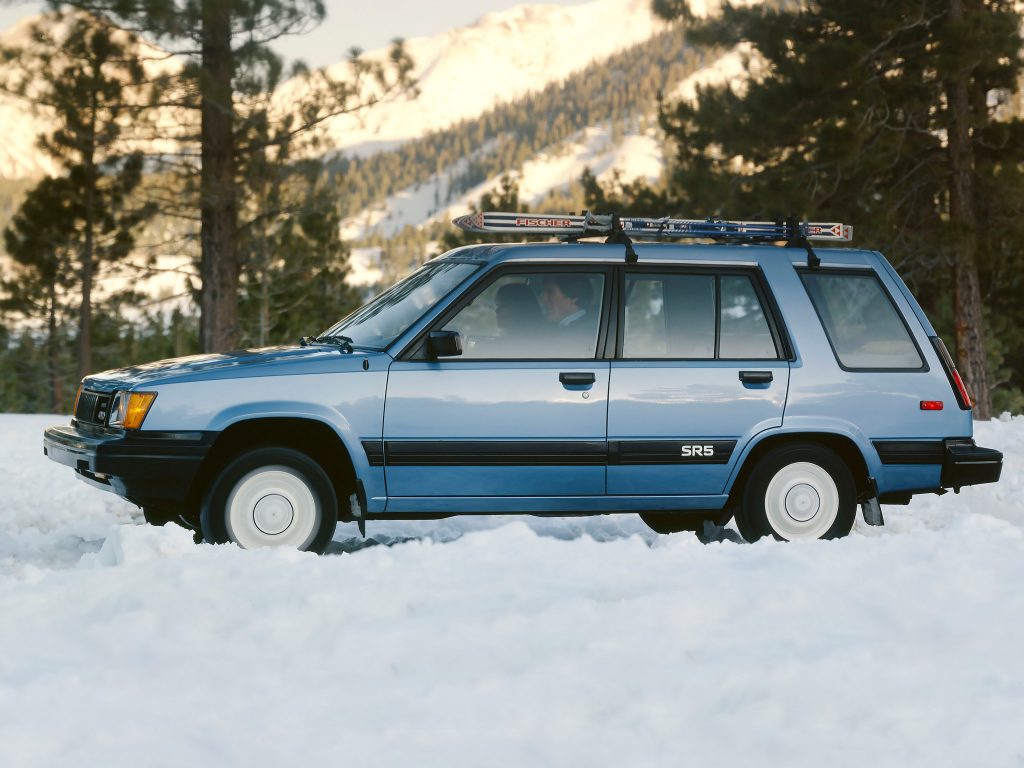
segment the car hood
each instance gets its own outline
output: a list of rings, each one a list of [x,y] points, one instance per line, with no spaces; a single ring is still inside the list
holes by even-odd
[[[349,353],[336,346],[315,344],[308,346],[279,346],[181,357],[110,370],[88,376],[83,382],[87,388],[98,391],[108,391],[137,388],[158,383],[174,383],[182,381],[309,373],[334,372],[361,368],[365,358],[381,356],[382,352],[359,350]]]

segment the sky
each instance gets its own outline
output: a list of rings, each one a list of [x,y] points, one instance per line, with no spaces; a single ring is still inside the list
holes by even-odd
[[[307,35],[286,39],[276,46],[277,50],[289,60],[300,58],[313,67],[326,65],[342,60],[353,45],[367,51],[383,47],[396,37],[408,38],[433,35],[455,27],[466,26],[487,13],[523,4],[523,0],[411,0],[324,0],[328,17],[322,25]],[[6,29],[23,17],[38,12],[45,4],[37,2],[13,2],[0,0],[0,29]],[[577,5],[585,0],[538,0],[544,4]]]

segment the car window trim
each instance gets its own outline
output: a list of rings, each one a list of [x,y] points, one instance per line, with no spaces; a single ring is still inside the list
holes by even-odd
[[[612,301],[613,264],[576,264],[569,262],[531,262],[527,263],[501,263],[478,277],[477,281],[420,331],[395,358],[399,361],[466,364],[481,363],[535,363],[569,361],[574,362],[597,362],[606,360],[605,351]],[[598,335],[594,355],[590,357],[511,357],[466,359],[461,357],[431,358],[425,355],[425,342],[429,332],[440,329],[498,279],[511,274],[534,274],[543,272],[556,273],[574,272],[603,274],[604,278]]]
[[[759,266],[707,266],[669,263],[661,264],[646,263],[618,267],[619,301],[616,310],[617,333],[614,360],[633,362],[691,362],[696,363],[719,362],[748,362],[752,363],[791,362],[795,360],[792,346],[773,295]],[[675,273],[712,275],[715,279],[715,356],[696,358],[670,357],[623,357],[624,340],[626,281],[628,275],[637,273],[660,274]],[[749,357],[731,358],[720,358],[721,293],[719,280],[723,276],[745,276],[749,278],[766,320],[776,353],[775,357],[753,358]]]

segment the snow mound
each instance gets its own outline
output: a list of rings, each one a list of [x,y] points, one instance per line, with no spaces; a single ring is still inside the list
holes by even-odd
[[[196,552],[196,548],[191,533],[184,529],[175,525],[160,527],[144,525],[120,525],[111,529],[98,553],[83,557],[83,565],[93,565],[112,566],[145,562],[159,558]]]

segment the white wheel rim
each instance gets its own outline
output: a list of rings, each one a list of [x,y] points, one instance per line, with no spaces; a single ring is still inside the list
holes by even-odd
[[[305,478],[293,469],[274,464],[251,471],[238,481],[227,500],[228,533],[232,541],[247,549],[271,546],[281,546],[304,549],[310,544],[318,529],[321,515],[320,504]]]
[[[797,462],[781,468],[771,480],[765,494],[765,508],[768,522],[775,533],[786,540],[821,538],[833,525],[838,515],[839,507],[839,493],[835,481],[825,469],[816,464],[808,462]]]

